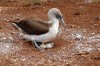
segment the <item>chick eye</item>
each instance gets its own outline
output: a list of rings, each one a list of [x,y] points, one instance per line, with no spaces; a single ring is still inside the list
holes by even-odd
[[[58,19],[62,19],[62,16],[60,15],[56,15],[57,20]]]

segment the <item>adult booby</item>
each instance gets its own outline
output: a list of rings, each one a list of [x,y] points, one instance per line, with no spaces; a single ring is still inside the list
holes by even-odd
[[[24,38],[30,41],[33,41],[35,45],[38,49],[42,49],[40,48],[42,47],[38,46],[37,42],[42,42],[43,43],[48,42],[55,38],[58,33],[59,29],[59,23],[61,22],[64,27],[66,28],[62,15],[59,9],[55,8],[51,8],[48,12],[48,16],[49,20],[48,22],[44,22],[35,20],[22,20],[19,22],[13,22],[12,24],[18,28],[18,29],[23,31],[28,34],[22,36],[24,37]]]

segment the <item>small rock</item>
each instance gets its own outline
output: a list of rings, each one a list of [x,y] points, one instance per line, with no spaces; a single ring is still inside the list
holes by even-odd
[[[75,36],[75,40],[81,40],[83,38],[82,35],[78,34],[74,34]]]
[[[100,60],[100,55],[99,57],[95,57],[94,60]]]
[[[1,30],[3,28],[1,27],[0,27]]]
[[[100,20],[100,16],[96,16],[95,20],[96,18],[96,20]]]
[[[71,28],[75,28],[77,26],[75,25],[70,25],[67,27]]]
[[[73,14],[75,15],[80,15],[80,12],[76,12],[76,13]]]
[[[9,0],[8,2],[12,2],[13,1]]]

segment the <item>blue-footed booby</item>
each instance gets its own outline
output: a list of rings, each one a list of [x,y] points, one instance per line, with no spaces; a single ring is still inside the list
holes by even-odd
[[[22,36],[24,37],[24,38],[30,41],[33,41],[35,45],[38,49],[43,49],[36,43],[39,42],[43,42],[41,43],[49,42],[54,39],[57,35],[59,31],[59,23],[61,22],[64,27],[65,28],[66,28],[62,15],[59,9],[55,8],[51,8],[48,12],[48,16],[49,20],[48,22],[44,22],[37,20],[22,20],[19,22],[13,22],[12,24],[20,30],[24,31],[26,34]],[[44,46],[49,46],[50,49],[50,45],[46,45]]]

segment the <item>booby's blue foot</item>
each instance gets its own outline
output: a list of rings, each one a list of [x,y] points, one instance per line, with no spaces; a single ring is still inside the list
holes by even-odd
[[[36,42],[37,41],[33,41],[37,49],[38,48],[40,50],[41,50],[43,49],[39,46],[38,45]]]

